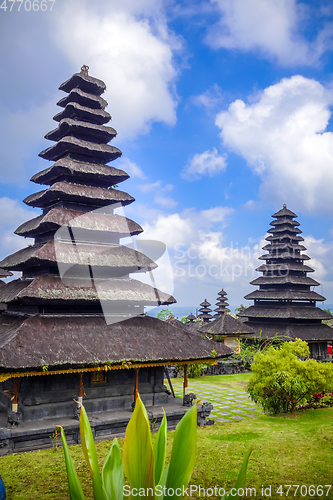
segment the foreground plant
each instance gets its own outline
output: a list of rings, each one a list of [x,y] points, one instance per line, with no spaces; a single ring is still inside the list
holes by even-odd
[[[162,500],[166,498],[171,499],[178,499],[183,497],[183,491],[187,487],[194,467],[196,444],[197,418],[197,406],[195,405],[186,413],[176,427],[171,454],[170,463],[165,467],[167,436],[167,421],[164,415],[153,446],[148,415],[140,397],[138,397],[133,414],[128,424],[125,437],[122,457],[120,448],[117,439],[113,440],[110,450],[105,460],[101,474],[99,466],[93,435],[85,409],[81,405],[80,420],[80,433],[83,452],[92,477],[94,500],[120,500],[137,497]],[[63,427],[57,426],[60,431],[64,451],[69,488],[70,500],[86,500],[71,457],[69,451]],[[247,465],[251,450],[246,455],[234,488],[243,488],[245,484]],[[232,499],[239,500],[239,495],[225,494],[222,500]],[[125,486],[124,471],[129,484]]]

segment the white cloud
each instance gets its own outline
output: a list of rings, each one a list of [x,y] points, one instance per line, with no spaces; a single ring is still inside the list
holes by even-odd
[[[324,87],[317,81],[298,76],[293,76],[267,88],[258,96],[257,101],[250,104],[237,100],[230,105],[228,110],[217,115],[216,124],[221,130],[221,136],[224,146],[243,157],[254,172],[261,177],[262,183],[260,190],[262,199],[279,205],[286,203],[293,206],[294,210],[311,213],[322,210],[333,213],[332,195],[333,187],[333,132],[325,132],[331,113],[329,107],[333,102],[333,93]]]
[[[2,163],[1,174],[1,180],[3,183],[8,182],[26,182],[26,164],[31,155],[35,158],[34,165],[34,171],[30,171],[30,175],[36,172],[36,163],[41,166],[40,170],[48,167],[47,162],[38,158],[39,152],[51,145],[51,141],[43,141],[44,135],[55,126],[52,123],[52,117],[55,112],[55,107],[56,97],[54,96],[52,100],[48,100],[38,107],[32,106],[25,109],[20,109],[14,112],[10,112],[3,107],[0,107],[1,163]]]
[[[211,0],[221,14],[219,22],[212,27],[207,37],[207,42],[214,48],[238,49],[248,51],[259,50],[264,56],[277,59],[281,65],[308,65],[315,64],[324,51],[332,48],[332,24],[327,23],[323,29],[317,34],[317,38],[312,42],[308,42],[300,33],[306,12],[302,5],[295,0]],[[306,21],[311,21],[311,11],[309,10]]]
[[[165,193],[173,190],[173,185],[169,184],[162,186],[161,180],[160,180],[153,183],[149,183],[137,186],[144,193],[154,193],[154,201],[159,205],[165,208],[173,208],[179,203],[172,198],[164,195]]]
[[[222,229],[226,224],[227,219],[232,215],[233,209],[226,207],[214,207],[206,211],[187,210],[169,215],[161,214],[155,219],[143,223],[144,232],[139,238],[163,241],[167,246],[173,268],[173,274],[175,285],[174,297],[184,305],[199,304],[206,296],[209,301],[215,301],[218,292],[223,285],[232,299],[231,304],[239,305],[243,301],[243,296],[250,291],[249,281],[257,275],[255,269],[259,264],[257,259],[260,254],[258,243],[251,247],[241,248],[234,247],[232,242],[225,242]]]
[[[113,117],[113,123],[118,132],[120,140],[148,132],[153,121],[163,122],[169,125],[175,125],[176,119],[177,96],[173,87],[178,73],[173,59],[174,55],[181,47],[180,39],[175,37],[168,29],[163,14],[161,2],[142,1],[137,3],[132,1],[120,2],[101,2],[104,7],[97,11],[95,4],[74,0],[63,6],[56,20],[57,28],[54,32],[55,41],[78,71],[83,63],[90,65],[90,74],[104,80],[108,86],[105,96],[109,103],[109,111]]]
[[[226,160],[226,155],[219,155],[215,147],[212,151],[207,150],[200,154],[198,153],[193,155],[190,159],[188,163],[181,173],[181,177],[187,180],[191,181],[199,179],[201,176],[206,175],[212,177],[226,170],[227,165]]]
[[[192,99],[193,103],[198,106],[203,106],[207,108],[216,108],[216,106],[220,104],[223,99],[222,94],[221,88],[216,84],[214,84],[208,89],[206,91],[199,95],[193,96]]]
[[[141,179],[145,179],[146,177],[142,169],[128,158],[122,156],[121,158],[117,160],[116,167],[117,168],[122,169],[132,177],[136,177]]]

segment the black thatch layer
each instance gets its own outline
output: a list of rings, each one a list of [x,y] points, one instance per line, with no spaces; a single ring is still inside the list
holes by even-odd
[[[257,305],[251,306],[247,308],[243,315],[249,318],[271,318],[278,319],[276,318],[287,319],[303,319],[322,320],[326,320],[331,319],[331,315],[327,313],[321,309],[313,306],[307,306],[301,305],[299,306],[286,303],[286,304],[279,307],[275,306],[269,307],[270,306]],[[332,331],[333,334],[333,328]]]
[[[39,153],[39,156],[45,159],[55,161],[65,156],[71,155],[75,159],[84,159],[92,162],[93,163],[107,163],[120,157],[122,153],[118,148],[105,144],[98,144],[82,140],[72,136],[61,137],[56,144]]]
[[[185,330],[148,316],[132,318],[116,324],[106,325],[104,318],[94,317],[62,318],[35,317],[27,318],[14,318],[3,314],[0,318],[0,368],[5,369],[35,368],[47,365],[50,369],[57,366],[102,364],[107,363],[138,362],[142,363],[204,359],[213,359],[212,350],[216,351],[218,357],[226,357],[232,353],[231,349],[223,344],[219,345]],[[48,335],[52,330],[52,337]]]
[[[280,218],[269,223],[273,226],[278,226],[282,224],[288,224],[292,226],[293,227],[300,226],[300,223],[297,221],[289,219],[291,218],[286,217],[282,217]]]
[[[87,231],[96,233],[95,239],[86,235],[89,241],[100,241],[96,231],[103,233],[103,237],[107,232],[106,239],[109,233],[116,234],[120,238],[140,234],[144,229],[131,219],[115,214],[105,214],[93,212],[82,212],[75,210],[60,208],[53,208],[44,215],[39,216],[26,222],[17,228],[15,232],[16,234],[27,237],[35,237],[45,233],[54,233],[62,226],[70,226],[74,232],[74,238],[80,229]]]
[[[283,208],[271,216],[277,218],[281,218],[286,216],[290,218],[296,218],[297,216],[297,215],[286,207],[286,205],[284,205]]]
[[[82,121],[74,120],[71,118],[66,118],[61,120],[58,127],[45,135],[45,138],[49,140],[58,141],[66,135],[72,135],[80,139],[89,138],[90,141],[95,140],[93,142],[105,144],[113,139],[117,134],[114,128],[101,125],[97,125]]]
[[[307,301],[311,300],[316,301],[325,301],[326,299],[325,297],[313,291],[307,291],[291,290],[285,289],[287,290],[257,290],[243,297],[248,300],[264,299],[271,300],[286,300]]]
[[[51,241],[44,244],[38,244],[18,251],[2,260],[0,264],[5,268],[17,271],[22,271],[30,267],[45,266],[50,265],[55,267],[59,264],[75,265],[84,267],[91,266],[94,272],[98,272],[96,268],[105,268],[104,273],[105,277],[108,276],[108,270],[111,276],[114,276],[114,269],[119,269],[122,276],[142,270],[143,271],[152,270],[158,267],[150,258],[135,250],[124,246],[114,245],[85,244],[77,242]]]
[[[127,205],[136,200],[133,197],[126,193],[117,189],[107,189],[81,185],[64,182],[55,182],[50,188],[31,195],[24,199],[23,202],[29,206],[45,208],[58,202],[63,201],[85,205],[89,205],[91,209],[110,205],[114,203],[119,203],[123,206]]]
[[[87,279],[79,278],[68,278],[63,281],[59,277],[43,275],[33,279],[15,280],[9,283],[4,287],[0,289],[0,302],[8,304],[13,302],[28,305],[39,305],[43,304],[54,305],[77,305],[81,306],[98,304],[102,301],[117,304],[139,304],[156,306],[175,303],[176,301],[173,297],[137,280],[129,279],[108,279],[104,280],[100,279],[93,282],[89,279],[89,275]],[[81,314],[85,313],[84,307]]]
[[[270,261],[273,259],[290,260],[292,259],[297,261],[302,260],[302,261],[306,260],[310,260],[310,257],[304,254],[298,254],[294,251],[288,252],[282,252],[280,253],[276,251],[272,248],[271,252],[268,254],[263,255],[259,257],[259,260],[263,260]]]
[[[78,88],[73,88],[66,97],[64,97],[57,102],[57,105],[64,108],[67,104],[75,102],[81,106],[88,107],[94,109],[104,109],[108,104],[106,100],[99,96],[88,93],[83,91]]]
[[[74,102],[67,104],[63,111],[56,114],[53,118],[55,121],[59,122],[65,118],[75,118],[79,120],[88,121],[91,123],[98,125],[102,125],[110,121],[111,115],[104,110],[98,109],[94,109],[82,106]]]
[[[202,323],[199,329],[200,332],[205,333],[211,335],[237,335],[235,336],[244,335],[253,335],[255,332],[251,327],[228,314],[222,314],[218,318],[211,322]]]
[[[261,322],[251,322],[251,326],[255,331],[257,336],[263,338],[273,338],[277,334],[279,338],[294,339],[301,339],[307,341],[323,341],[332,340],[333,334],[333,329],[327,325],[319,322],[315,323],[309,323],[298,321],[297,323],[275,322],[271,322],[268,324]]]
[[[88,184],[93,183],[105,187],[109,187],[124,181],[129,178],[128,174],[122,170],[116,168],[101,164],[78,161],[68,157],[65,157],[58,160],[50,167],[34,175],[30,180],[38,184],[44,184],[49,185],[53,184],[58,180],[62,180],[66,177],[69,182],[74,182],[79,180]]]
[[[284,233],[278,233],[274,235],[271,235],[265,238],[267,240],[265,241],[270,241],[272,242],[282,240],[284,240],[286,237]],[[302,241],[304,241],[304,238],[300,236],[298,236],[292,235],[292,238],[291,238],[293,242]],[[289,234],[288,237],[291,237]]]
[[[251,281],[250,284],[255,285],[282,285],[289,284],[296,285],[313,286],[317,286],[321,284],[313,279],[309,277],[303,276],[296,276],[288,273],[291,271],[287,267],[281,269],[281,274],[287,274],[284,276],[278,276],[274,275],[270,276],[259,277]]]
[[[284,263],[283,264],[279,263],[275,264],[263,264],[257,268],[256,267],[256,271],[264,272],[264,274],[268,274],[266,272],[279,271],[282,275],[285,270],[293,271],[299,271],[303,273],[312,272],[314,272],[314,269],[301,263],[293,262],[288,262],[288,264]]]
[[[77,88],[87,93],[95,95],[100,95],[106,90],[106,86],[103,81],[80,72],[75,74],[69,79],[63,83],[59,86],[59,90],[69,93],[72,89]]]

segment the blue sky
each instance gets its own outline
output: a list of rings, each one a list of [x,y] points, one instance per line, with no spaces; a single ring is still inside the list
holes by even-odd
[[[254,288],[248,283],[256,275],[255,270],[272,214],[284,204],[298,214],[316,279],[323,285],[316,290],[327,297],[326,305],[333,304],[333,130],[331,117],[333,101],[332,66],[333,32],[333,5],[327,1],[261,0],[168,1],[148,0],[56,0],[54,4],[48,1],[46,11],[26,11],[30,3],[8,2],[0,8],[0,122],[1,144],[0,226],[2,237],[1,258],[28,244],[13,233],[17,225],[41,212],[27,208],[20,200],[41,188],[28,181],[34,172],[48,167],[48,162],[39,158],[38,153],[49,145],[43,136],[57,125],[51,119],[57,111],[56,102],[63,96],[57,87],[85,64],[89,65],[91,75],[104,80],[107,86],[105,97],[118,135],[113,142],[124,152],[114,165],[125,169],[132,177],[120,187],[136,198],[136,202],[127,208],[126,214],[145,227],[145,238],[160,239],[167,244],[174,277],[174,294],[180,306],[196,306],[206,298],[214,303],[219,290],[224,287],[233,306],[245,303],[243,296]]]

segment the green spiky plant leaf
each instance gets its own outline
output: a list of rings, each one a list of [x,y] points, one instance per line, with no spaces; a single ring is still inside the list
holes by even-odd
[[[56,432],[58,429],[60,430],[63,447],[67,474],[69,488],[70,500],[86,500],[78,477],[70,454],[65,436],[65,433],[63,428],[59,426],[56,426]]]
[[[122,457],[122,454],[117,439],[115,438],[112,443],[112,445],[106,458],[103,466],[102,473],[102,481],[106,496],[108,500],[123,500],[124,474]]]
[[[197,416],[197,404],[190,408],[177,425],[175,432],[166,484],[167,489],[171,488],[175,491],[179,488],[187,487],[193,470],[195,458],[196,446]],[[167,497],[173,499],[181,498],[183,496],[176,495],[176,493],[172,496]]]
[[[81,444],[85,459],[91,473],[93,481],[93,491],[95,500],[107,500],[104,490],[101,477],[98,461],[95,444],[90,424],[85,410],[83,406],[81,406],[80,415],[80,430]]]
[[[155,481],[155,485],[159,484],[163,473],[165,461],[166,453],[167,429],[167,421],[165,413],[164,413],[162,421],[153,447],[154,459]]]
[[[246,481],[246,476],[249,458],[252,452],[252,448],[250,448],[246,453],[239,473],[235,484],[233,489],[237,492],[239,489],[244,489]],[[226,493],[222,498],[221,500],[239,500],[240,496],[236,493],[235,495],[231,495],[231,493]]]
[[[154,458],[149,420],[147,412],[139,395],[138,396],[133,414],[127,426],[123,450],[123,462],[125,474],[127,478],[131,488],[144,488],[146,491],[153,492],[155,484],[154,477]],[[154,499],[154,494],[149,496]]]

